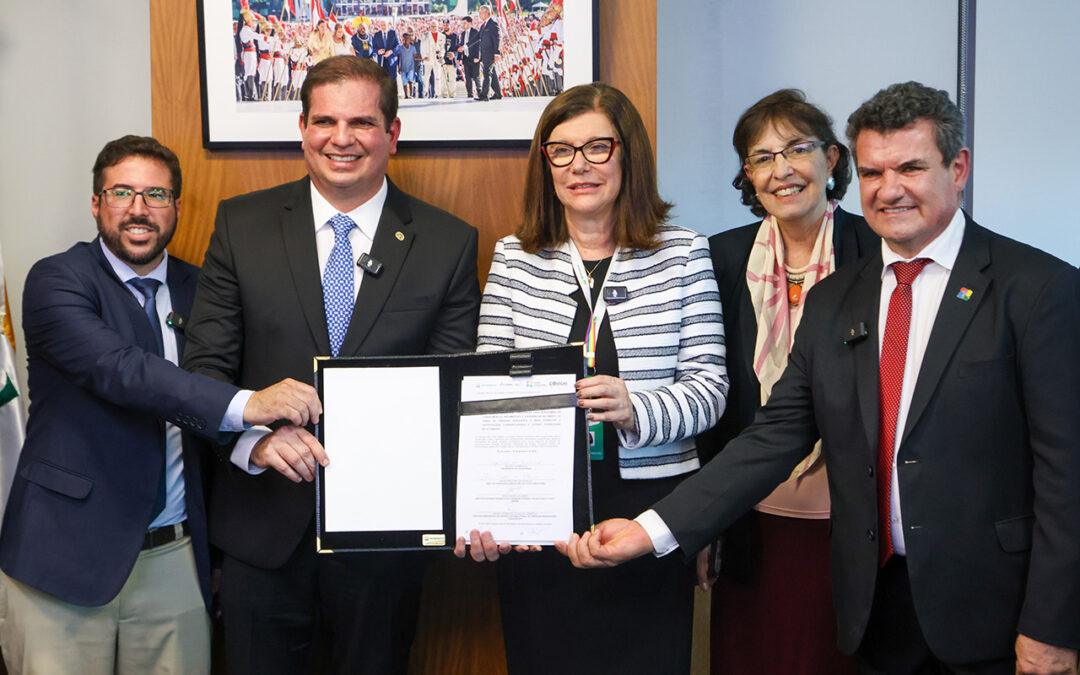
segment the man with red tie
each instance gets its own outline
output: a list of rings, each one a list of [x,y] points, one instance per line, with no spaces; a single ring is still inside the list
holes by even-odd
[[[971,161],[960,112],[944,92],[911,82],[884,88],[849,117],[847,133],[854,150],[864,216],[882,240],[881,253],[838,271],[812,290],[786,371],[754,422],[713,461],[635,521],[616,519],[599,524],[594,533],[571,537],[565,550],[578,567],[609,566],[652,551],[660,556],[678,547],[690,558],[784,479],[819,437],[829,472],[833,585],[840,650],[856,655],[861,673],[1075,673],[1080,642],[1080,382],[1080,273],[1066,262],[982,228],[959,208]]]

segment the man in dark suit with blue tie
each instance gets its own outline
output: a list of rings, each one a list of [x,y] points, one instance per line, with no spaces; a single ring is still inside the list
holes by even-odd
[[[100,237],[38,262],[26,278],[23,324],[27,343],[30,407],[28,429],[0,533],[0,639],[9,673],[207,672],[209,665],[209,559],[199,454],[180,435],[191,433],[215,439],[221,434],[285,418],[303,423],[322,412],[313,388],[291,380],[255,393],[181,370],[176,364],[184,345],[182,328],[194,296],[198,269],[165,253],[180,211],[181,172],[176,155],[152,138],[125,136],[106,145],[94,163],[92,209]]]
[[[697,474],[635,520],[609,520],[570,543],[567,552],[578,566],[608,566],[651,551],[661,555],[677,547],[690,557],[783,480],[819,437],[827,467],[831,501],[832,580],[840,650],[855,654],[861,674],[1075,674],[1080,643],[1080,439],[1080,275],[1072,265],[979,226],[959,208],[971,165],[961,114],[945,93],[910,81],[881,90],[849,117],[847,133],[855,157],[864,217],[882,240],[881,250],[833,274],[810,292],[787,368],[753,423]]]
[[[252,387],[285,377],[312,381],[314,356],[381,356],[474,351],[480,298],[476,264],[478,232],[458,218],[399,190],[385,175],[401,130],[395,81],[372,60],[337,55],[313,66],[302,87],[299,123],[308,175],[299,180],[221,202],[189,323],[185,367],[240,386]],[[224,450],[230,463],[221,465],[211,498],[211,540],[224,551],[221,586],[227,664],[231,675],[311,672],[406,673],[417,617],[423,562],[416,554],[366,553],[316,554],[314,475],[332,459],[307,427],[293,424],[251,429]]]

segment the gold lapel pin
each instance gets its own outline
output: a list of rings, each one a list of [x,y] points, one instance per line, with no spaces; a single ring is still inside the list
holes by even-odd
[[[400,231],[396,231],[395,236],[396,237],[398,241],[404,241],[405,237],[405,235]]]

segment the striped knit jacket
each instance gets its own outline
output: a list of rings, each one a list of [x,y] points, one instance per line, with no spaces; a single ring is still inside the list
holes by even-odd
[[[631,395],[637,432],[619,432],[619,474],[626,479],[659,478],[683,474],[700,467],[693,436],[715,425],[723,412],[728,389],[721,307],[706,238],[689,229],[665,224],[660,229],[660,246],[653,251],[618,249],[607,284],[627,287],[629,300],[607,307],[621,374]],[[513,234],[497,242],[482,301],[478,334],[478,351],[566,344],[578,306],[571,296],[579,287],[572,266],[569,243],[531,255],[524,252]]]

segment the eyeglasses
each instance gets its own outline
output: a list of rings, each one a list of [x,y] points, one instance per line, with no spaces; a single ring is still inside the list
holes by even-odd
[[[152,208],[165,208],[173,204],[173,190],[159,187],[151,187],[140,192],[128,187],[119,186],[103,189],[99,194],[103,196],[107,206],[115,208],[126,208],[132,205],[136,196],[141,195],[146,206]]]
[[[783,155],[787,161],[792,162],[809,159],[815,149],[828,145],[823,141],[799,141],[790,144],[778,151],[773,152],[765,151],[754,153],[745,158],[745,165],[752,171],[762,170],[771,167],[777,155]]]
[[[610,160],[617,143],[615,138],[606,137],[593,139],[580,146],[574,146],[570,144],[559,142],[549,142],[542,145],[543,153],[551,165],[557,167],[564,167],[572,164],[578,152],[591,164],[603,164]]]

